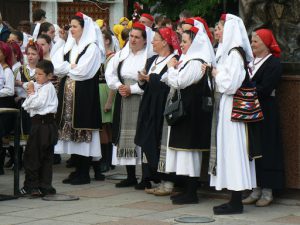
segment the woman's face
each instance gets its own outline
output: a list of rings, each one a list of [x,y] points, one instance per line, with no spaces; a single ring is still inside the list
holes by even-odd
[[[130,41],[129,45],[130,43],[130,48],[131,48],[133,52],[135,52],[143,49],[146,43],[146,41],[143,37],[142,35],[142,31],[136,29],[132,29],[132,31],[130,33]]]
[[[261,39],[254,31],[252,34],[251,43],[251,45],[253,53],[256,57],[260,57],[264,55],[264,54],[269,52],[269,50],[262,40]]]
[[[55,37],[55,30],[54,26],[50,26],[48,31],[46,33],[51,39],[53,41]]]
[[[37,51],[31,48],[28,48],[27,53],[27,55],[28,63],[32,65],[36,65],[37,64],[39,60],[39,56]]]
[[[215,34],[215,38],[217,41],[218,39],[221,44],[223,41],[223,35],[224,25],[220,22],[219,22],[216,27],[215,29],[214,36]]]
[[[42,47],[43,51],[43,55],[45,56],[49,54],[50,50],[50,44],[48,44],[46,40],[43,38],[38,38],[37,41],[38,44]]]
[[[165,46],[166,45],[166,41],[162,39],[162,37],[156,32],[155,31],[155,35],[152,41],[153,48],[154,52],[158,53],[158,55]]]
[[[121,24],[122,26],[127,27],[128,25],[128,21],[124,20]]]
[[[180,45],[182,52],[182,54],[186,54],[192,43],[192,41],[189,35],[185,33],[183,33],[182,36],[182,40]]]
[[[70,31],[72,35],[73,38],[77,41],[79,41],[82,35],[83,31],[83,26],[82,28],[78,20],[74,19],[72,20],[71,21],[71,26]]]

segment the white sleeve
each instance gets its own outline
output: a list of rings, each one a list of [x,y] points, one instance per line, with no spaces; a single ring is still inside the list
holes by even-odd
[[[188,62],[188,63],[182,70],[178,69],[176,69],[173,67],[169,68],[167,72],[162,78],[162,80],[170,86],[176,89],[183,89],[189,86],[198,82],[202,77],[203,76],[201,68],[202,63],[196,60],[192,60]]]
[[[2,72],[4,72],[5,82],[3,87],[0,91],[0,97],[4,97],[13,96],[14,94],[14,77],[13,73],[10,69],[6,69]]]
[[[144,91],[139,87],[138,83],[134,83],[136,84],[130,85],[130,88],[131,94],[137,94],[142,95]]]
[[[72,79],[78,81],[82,81],[93,78],[99,69],[101,64],[101,57],[100,50],[96,44],[92,42],[88,47],[86,51],[80,58],[78,62],[76,67],[72,69],[68,72],[68,76]]]
[[[60,76],[66,75],[71,69],[71,65],[68,61],[64,61],[64,44],[65,44],[63,40],[59,41],[61,42],[55,44],[54,47],[57,47],[55,51],[51,51],[51,60],[54,66],[54,74]],[[56,46],[57,44],[59,46]]]
[[[107,65],[105,72],[105,77],[107,84],[111,90],[117,90],[122,84],[119,79],[117,73],[117,68],[119,63],[119,59],[120,51],[114,55],[110,60]]]
[[[243,80],[244,82],[246,72],[245,72],[243,59],[242,58],[238,52],[234,50],[230,54],[222,65],[218,65],[217,68],[218,73],[217,74],[215,79],[218,91],[221,93],[228,94],[226,95],[231,95],[235,94],[238,89],[242,84]]]
[[[28,95],[25,101],[23,102],[22,107],[26,110],[37,110],[42,109],[46,106],[47,106],[48,99],[51,95],[52,96],[50,86],[48,85],[47,85],[44,87],[39,91],[35,91],[35,93],[31,95]]]

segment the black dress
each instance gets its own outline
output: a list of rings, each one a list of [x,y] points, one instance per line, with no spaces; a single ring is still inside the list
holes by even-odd
[[[201,151],[208,151],[210,147],[210,141],[212,121],[212,112],[207,112],[201,109],[202,101],[202,97],[209,96],[210,92],[209,88],[207,86],[207,80],[203,76],[199,82],[191,85],[185,88],[180,90],[181,96],[183,100],[183,104],[186,115],[179,121],[175,125],[171,126],[170,136],[169,143],[169,147],[174,150]],[[175,98],[177,97],[177,94],[174,94]]]
[[[262,158],[256,159],[256,173],[258,186],[263,188],[280,189],[284,188],[284,173],[283,154],[279,121],[279,116],[278,105],[276,96],[272,96],[273,91],[277,89],[282,73],[282,67],[280,63],[280,60],[272,55],[264,62],[255,74],[252,80],[256,82],[258,96],[264,116],[264,120],[260,123],[262,139]]]
[[[155,74],[151,73],[149,78],[149,82],[146,82],[144,85],[140,86],[144,91],[144,93],[140,104],[137,125],[135,140],[135,144],[141,147],[144,154],[146,155],[147,161],[153,170],[156,171],[157,169],[160,153],[160,147],[162,135],[162,131],[163,123],[164,119],[163,114],[165,107],[167,98],[169,91],[169,87],[164,83],[160,81],[161,77],[167,70],[167,64],[159,74]],[[147,74],[149,71],[151,66],[154,61],[158,56],[156,55],[147,60],[146,67]]]

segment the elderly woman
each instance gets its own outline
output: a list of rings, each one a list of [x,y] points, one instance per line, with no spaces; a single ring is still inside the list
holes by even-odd
[[[60,46],[51,58],[55,69],[55,74],[64,76],[60,82],[58,96],[59,101],[58,110],[56,117],[58,121],[59,131],[59,140],[55,148],[55,153],[64,153],[73,154],[76,159],[75,171],[70,174],[68,178],[64,179],[62,183],[68,183],[73,185],[77,185],[90,183],[89,169],[92,156],[99,159],[101,156],[99,131],[101,124],[101,115],[99,105],[100,104],[98,83],[99,79],[96,74],[100,67],[101,61],[100,50],[97,44],[97,38],[94,23],[90,17],[78,12],[71,20],[71,26],[69,35],[62,29],[60,35],[61,39],[55,44]]]
[[[147,60],[145,71],[139,74],[140,86],[144,91],[143,97],[139,109],[139,113],[137,125],[137,129],[135,139],[135,143],[140,146],[143,154],[142,173],[142,181],[134,188],[139,189],[151,188],[150,180],[154,180],[157,181],[158,177],[156,172],[158,167],[158,163],[160,152],[160,146],[163,122],[163,114],[166,102],[167,96],[169,92],[169,87],[164,83],[160,81],[161,77],[167,70],[167,62],[171,59],[176,57],[174,53],[175,50],[180,51],[179,41],[178,40],[176,34],[172,29],[166,27],[158,29],[152,41],[153,49],[157,54]]]
[[[242,47],[245,56],[248,62],[252,60],[252,52],[245,27],[242,20],[238,17],[230,14],[223,14],[218,25],[220,31],[219,36],[219,44],[216,55],[217,65],[213,70],[212,73],[215,78],[217,95],[215,107],[219,110],[215,111],[216,120],[216,143],[212,142],[212,146],[211,150],[216,150],[216,156],[215,164],[210,166],[211,180],[209,184],[219,190],[226,189],[230,190],[232,194],[229,202],[213,208],[215,214],[231,214],[243,212],[242,197],[242,190],[251,189],[256,187],[255,167],[254,160],[250,161],[248,155],[246,125],[242,122],[231,122],[231,115],[233,104],[233,96],[243,83],[246,74],[244,61],[241,53],[233,48],[238,47]],[[214,158],[211,153],[211,160]]]
[[[137,183],[135,172],[135,165],[141,163],[140,152],[140,147],[134,144],[134,140],[136,129],[139,105],[143,91],[138,84],[138,72],[144,69],[148,55],[147,49],[148,35],[146,28],[143,24],[137,22],[133,24],[133,28],[130,33],[129,41],[121,51],[117,52],[113,58],[108,63],[105,73],[106,82],[110,88],[117,91],[115,102],[115,109],[113,117],[113,135],[112,139],[114,145],[113,152],[113,157],[112,164],[117,165],[126,165],[127,174],[127,178],[116,184],[117,188],[135,186]]]
[[[252,40],[251,44],[253,52],[255,56],[254,60],[249,64],[250,70],[250,75],[253,81],[255,81],[259,100],[263,111],[264,119],[260,124],[261,130],[262,130],[261,137],[263,147],[262,150],[262,158],[256,160],[256,174],[258,187],[253,190],[249,197],[243,200],[243,204],[252,204],[256,203],[256,206],[267,206],[273,201],[272,189],[282,189],[284,186],[284,178],[283,157],[279,124],[279,115],[277,103],[276,92],[282,72],[282,67],[279,59],[281,51],[277,43],[271,30],[267,29],[258,29],[252,33]]]
[[[189,204],[198,202],[197,191],[197,181],[200,176],[202,160],[202,151],[208,151],[210,144],[211,123],[212,113],[204,110],[202,106],[203,97],[207,95],[209,91],[207,77],[204,76],[204,72],[200,69],[203,63],[214,64],[214,52],[207,34],[193,26],[190,30],[185,30],[182,35],[181,50],[182,48],[182,55],[179,60],[171,59],[168,63],[168,72],[163,76],[162,81],[166,82],[171,87],[170,96],[174,93],[173,99],[177,99],[177,93],[180,92],[182,99],[185,116],[180,120],[170,126],[169,136],[167,144],[166,161],[166,172],[175,174],[181,177],[185,184],[184,192],[172,198],[172,204]]]

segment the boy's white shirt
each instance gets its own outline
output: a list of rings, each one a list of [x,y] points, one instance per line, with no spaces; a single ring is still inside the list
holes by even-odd
[[[50,82],[48,82],[42,85],[38,84],[34,81],[34,94],[28,95],[24,102],[22,106],[30,115],[31,118],[35,115],[45,115],[51,113],[56,113],[57,111],[58,104],[58,100],[54,85]],[[25,87],[23,88],[27,88],[28,84],[27,83]]]

